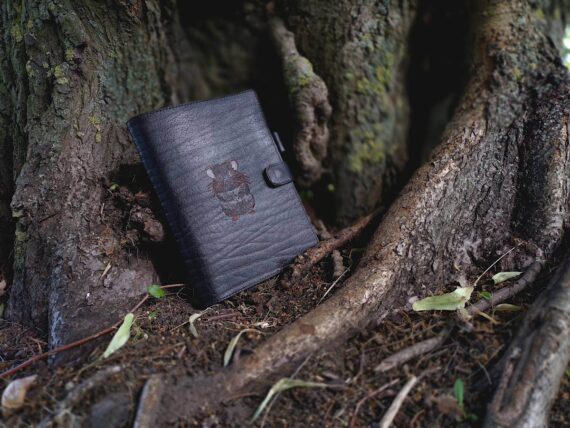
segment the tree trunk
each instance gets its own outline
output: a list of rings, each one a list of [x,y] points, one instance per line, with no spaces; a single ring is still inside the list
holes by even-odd
[[[2,27],[7,30],[0,46],[3,79],[0,93],[10,95],[2,98],[0,171],[0,233],[3,238],[0,250],[4,263],[12,248],[8,244],[12,228],[7,204],[11,197],[11,215],[15,220],[15,236],[13,248],[13,278],[7,310],[7,318],[48,333],[50,346],[55,346],[83,337],[98,330],[102,324],[121,316],[135,297],[145,293],[148,286],[157,281],[156,260],[142,238],[161,239],[160,227],[145,203],[137,204],[134,194],[149,187],[135,150],[126,133],[125,123],[133,115],[168,104],[215,95],[236,86],[246,86],[254,60],[244,58],[242,45],[249,46],[255,38],[247,28],[237,30],[218,21],[211,24],[201,33],[187,34],[181,24],[176,1],[127,2],[113,1],[106,5],[95,1],[74,2],[61,0],[53,2],[31,1],[22,6],[17,2],[7,1],[2,4]],[[204,36],[222,40],[220,50],[209,50],[208,57],[196,47]],[[217,77],[222,59],[229,64],[239,64],[240,68],[228,81]],[[129,194],[129,203],[117,203],[117,195]],[[120,184],[120,192],[112,190]],[[12,187],[11,175],[16,179]]]
[[[438,148],[429,162],[417,172],[393,204],[375,233],[357,270],[336,294],[303,317],[262,343],[251,356],[242,359],[229,371],[218,374],[209,379],[178,379],[163,397],[161,415],[193,416],[206,403],[214,407],[225,397],[238,395],[274,381],[313,353],[327,349],[386,317],[393,308],[405,307],[411,297],[423,297],[442,284],[466,284],[479,272],[510,247],[517,245],[518,249],[514,256],[503,259],[503,269],[525,269],[544,257],[551,257],[558,246],[567,227],[570,208],[570,147],[568,142],[569,86],[567,71],[561,65],[557,52],[535,22],[526,3],[521,1],[485,1],[474,13],[472,45],[474,73]],[[203,400],[183,406],[176,398],[199,393]]]
[[[300,50],[312,63],[316,73],[323,78],[329,90],[333,108],[330,143],[330,168],[332,172],[337,219],[340,224],[347,224],[372,211],[380,201],[384,191],[388,190],[404,167],[407,157],[407,140],[409,109],[405,86],[407,55],[407,45],[418,2],[414,0],[391,4],[387,2],[346,0],[331,2],[317,0],[287,2],[286,12]]]
[[[354,274],[329,299],[270,338],[228,370],[200,378],[174,377],[159,402],[164,425],[171,414],[188,419],[206,405],[216,406],[225,398],[267,385],[313,353],[326,350],[387,317],[394,308],[408,308],[410,299],[432,294],[445,285],[468,284],[485,267],[514,245],[517,250],[501,261],[502,268],[523,270],[552,259],[560,248],[569,225],[570,199],[570,81],[557,49],[561,35],[564,2],[544,1],[544,5],[521,0],[462,2],[465,24],[453,27],[467,45],[467,72],[459,59],[454,66],[463,76],[441,86],[447,93],[424,104],[407,93],[409,64],[418,65],[417,58],[409,61],[410,39],[418,40],[416,13],[423,7],[442,14],[446,5],[421,4],[414,0],[400,2],[293,0],[278,4],[259,2],[227,6],[216,0],[203,10],[181,1],[59,0],[50,2],[6,0],[0,7],[4,38],[0,42],[0,276],[11,283],[6,317],[44,332],[52,347],[89,335],[111,320],[115,321],[151,283],[165,279],[176,263],[163,264],[173,253],[172,240],[166,239],[151,191],[124,126],[130,116],[162,106],[255,86],[265,101],[271,122],[290,130],[295,117],[294,149],[303,184],[314,185],[319,202],[334,194],[337,221],[343,224],[371,211],[395,189],[409,156],[419,162],[421,148],[408,143],[439,139],[439,131],[451,107],[457,105],[432,156],[414,175],[386,212]],[[410,104],[414,110],[411,115],[429,135],[424,138],[409,126]],[[568,360],[568,335],[560,337],[562,358]],[[560,375],[559,365],[543,372],[554,382]],[[498,401],[508,403],[513,389],[505,388]],[[417,118],[429,107],[438,117]],[[281,106],[289,94],[292,116]],[[567,287],[556,292],[566,299]],[[274,71],[280,65],[283,79]],[[200,398],[188,401],[188,393]]]

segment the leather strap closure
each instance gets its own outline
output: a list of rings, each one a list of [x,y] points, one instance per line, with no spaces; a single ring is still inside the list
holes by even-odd
[[[265,168],[264,173],[265,177],[270,185],[273,187],[278,187],[292,182],[293,178],[291,173],[287,165],[283,161],[278,163],[272,164]]]

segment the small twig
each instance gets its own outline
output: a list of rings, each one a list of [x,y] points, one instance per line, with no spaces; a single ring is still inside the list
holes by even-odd
[[[368,400],[377,396],[381,393],[385,391],[385,390],[399,382],[399,379],[395,379],[390,382],[386,384],[374,391],[370,393],[359,401],[356,406],[350,423],[350,428],[354,428],[356,425],[357,417],[361,407]]]
[[[319,305],[325,298],[329,293],[335,286],[345,275],[350,269],[350,268],[351,267],[347,268],[342,273],[329,287],[323,295],[318,302]]]
[[[388,428],[392,423],[395,417],[407,396],[418,381],[418,379],[416,376],[412,376],[404,386],[393,401],[389,408],[381,420],[379,424],[380,428]]]
[[[334,238],[328,239],[321,241],[317,247],[310,249],[295,262],[291,269],[291,281],[293,282],[299,279],[303,273],[321,261],[334,251],[342,247],[358,237],[370,224],[380,210],[377,210],[359,220],[352,225],[338,232]]]
[[[407,347],[384,359],[379,365],[375,367],[374,371],[379,372],[385,372],[403,364],[414,358],[427,353],[436,349],[444,343],[450,334],[451,329],[448,328],[436,336],[414,344],[414,345]]]
[[[89,336],[40,354],[34,356],[20,364],[0,374],[0,379],[5,379],[13,375],[36,362],[47,358],[53,355],[75,348],[92,341],[98,338],[106,335],[116,330],[121,324],[123,320],[121,319],[111,326],[104,329]],[[133,313],[143,305],[148,299],[150,295],[146,294],[129,312]],[[186,284],[168,284],[160,287],[166,289],[181,287]]]
[[[514,247],[513,247],[502,255],[497,259],[489,266],[485,270],[476,280],[473,285],[473,287],[476,287],[480,279],[494,266],[505,257],[518,247],[520,244]]]

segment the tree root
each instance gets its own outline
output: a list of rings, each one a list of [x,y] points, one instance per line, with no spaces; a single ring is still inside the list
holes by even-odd
[[[561,266],[544,291],[536,300],[527,314],[521,328],[504,356],[502,364],[503,373],[494,396],[488,407],[485,427],[542,427],[548,425],[549,410],[555,399],[561,379],[570,360],[570,256],[567,256],[565,263]]]
[[[307,186],[316,182],[321,176],[324,171],[321,163],[327,154],[327,148],[329,133],[327,122],[332,112],[328,99],[327,87],[321,78],[314,72],[311,64],[305,57],[301,56],[296,48],[294,34],[288,30],[280,18],[275,17],[270,20],[270,30],[275,45],[283,62],[284,81],[289,90],[289,95],[296,114],[297,124],[297,130],[294,145],[294,150],[300,169],[298,180],[301,184]]]
[[[258,346],[254,353],[236,362],[229,370],[218,373],[201,382],[191,378],[178,378],[163,396],[161,419],[171,414],[179,418],[191,417],[206,405],[215,406],[226,397],[257,390],[274,381],[313,352],[325,350],[388,316],[393,308],[402,307],[414,296],[427,294],[430,286],[464,282],[479,272],[478,263],[484,263],[510,246],[514,235],[543,249],[546,258],[550,257],[561,241],[570,209],[570,180],[560,178],[570,176],[570,148],[568,144],[567,119],[570,113],[570,92],[566,72],[556,58],[558,54],[532,25],[517,25],[521,17],[531,17],[526,2],[515,0],[500,2],[490,0],[482,3],[474,45],[477,74],[471,80],[459,107],[431,161],[418,170],[389,210],[374,235],[356,271],[332,297]],[[513,69],[525,69],[519,64],[537,61],[544,65],[524,75],[518,83],[512,84]],[[515,263],[523,269],[528,269],[535,257],[530,254],[522,254]],[[185,397],[197,390],[202,398],[199,403],[180,403],[178,397]],[[507,46],[514,51],[505,56],[503,49]]]
[[[531,265],[520,279],[513,284],[503,288],[493,293],[491,299],[483,299],[466,308],[467,314],[473,316],[485,311],[509,299],[522,291],[536,279],[541,270],[543,265],[543,261],[535,261]],[[378,372],[386,372],[422,355],[437,349],[445,343],[450,333],[454,326],[449,326],[436,336],[414,344],[397,352],[383,360],[374,370]]]

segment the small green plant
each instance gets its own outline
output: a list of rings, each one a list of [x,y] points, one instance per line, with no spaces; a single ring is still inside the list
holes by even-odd
[[[153,284],[147,290],[150,295],[158,299],[163,298],[166,294],[164,290],[159,285]]]
[[[464,398],[464,384],[462,380],[458,378],[455,382],[454,385],[454,395],[457,403],[462,415],[465,413]]]
[[[479,296],[484,299],[490,301],[492,298],[492,294],[490,292],[486,291],[481,291],[480,293],[479,291]]]
[[[466,411],[465,404],[465,388],[462,379],[458,378],[455,382],[453,387],[454,395],[456,401],[460,412],[460,416],[461,420],[466,421],[477,421],[477,416]]]

